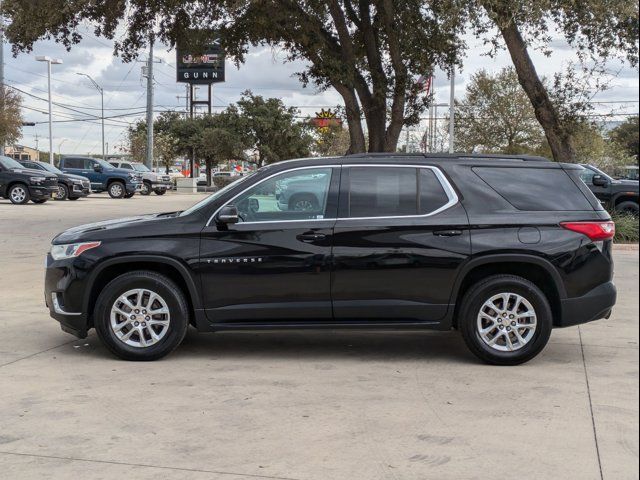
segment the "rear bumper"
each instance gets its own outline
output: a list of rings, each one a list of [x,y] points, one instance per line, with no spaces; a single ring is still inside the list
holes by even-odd
[[[574,298],[570,298],[561,300],[561,318],[556,319],[555,326],[560,327],[566,327],[584,323],[603,318],[607,318],[616,302],[617,294],[616,288],[613,282],[607,282],[593,289],[583,296]]]

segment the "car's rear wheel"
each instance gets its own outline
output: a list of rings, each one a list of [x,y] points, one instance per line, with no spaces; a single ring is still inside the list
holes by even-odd
[[[14,184],[9,190],[7,195],[10,200],[13,204],[26,204],[30,200],[30,196],[29,191],[27,186],[23,184]]]
[[[510,275],[494,275],[476,283],[465,293],[458,319],[458,326],[468,347],[479,358],[494,365],[517,365],[528,361],[536,356],[547,344],[552,328],[552,315],[549,303],[543,292],[533,283],[521,277]]]
[[[123,183],[119,181],[114,181],[109,185],[108,189],[108,193],[111,198],[119,199],[124,197],[126,193],[125,187]]]
[[[69,198],[69,190],[67,186],[63,184],[58,184],[58,188],[56,198],[56,200],[65,200]]]
[[[120,276],[109,283],[102,291],[96,303],[94,318],[94,324],[99,337],[109,350],[122,359],[129,360],[149,361],[164,357],[176,348],[182,341],[186,333],[189,322],[189,313],[188,304],[182,290],[171,280],[165,276],[149,271],[134,271]]]

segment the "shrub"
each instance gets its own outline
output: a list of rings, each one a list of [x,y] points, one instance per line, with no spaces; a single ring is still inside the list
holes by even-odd
[[[626,214],[616,214],[612,216],[616,226],[616,234],[614,238],[614,242],[621,243],[638,243],[639,239],[639,221],[637,216]]]

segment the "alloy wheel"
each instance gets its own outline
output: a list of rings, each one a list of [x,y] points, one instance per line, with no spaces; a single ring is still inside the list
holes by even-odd
[[[313,204],[310,200],[302,199],[303,200],[299,200],[294,203],[294,208],[292,208],[296,211],[301,211],[303,212],[308,211],[312,211],[314,208]]]
[[[477,330],[480,337],[489,347],[498,351],[509,352],[519,350],[529,343],[534,336],[537,324],[536,312],[531,303],[521,295],[510,292],[495,294],[484,303],[477,316]]]
[[[110,325],[113,332],[119,340],[129,346],[141,348],[149,347],[158,343],[168,333],[170,321],[170,312],[166,301],[157,293],[147,289],[132,289],[119,296],[112,306],[110,314]]]
[[[119,197],[123,195],[123,190],[122,186],[118,183],[114,183],[110,188],[111,195],[115,197]]]
[[[12,190],[10,195],[11,199],[14,203],[22,203],[26,200],[27,193],[24,187],[20,186],[15,186]]]

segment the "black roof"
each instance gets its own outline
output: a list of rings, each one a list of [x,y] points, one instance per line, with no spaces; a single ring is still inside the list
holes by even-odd
[[[507,154],[493,154],[471,153],[419,153],[409,153],[395,152],[393,153],[361,153],[346,155],[343,158],[392,158],[397,157],[406,158],[408,157],[430,159],[447,160],[487,159],[494,160],[502,160],[540,161],[549,162],[548,158],[540,156]]]

